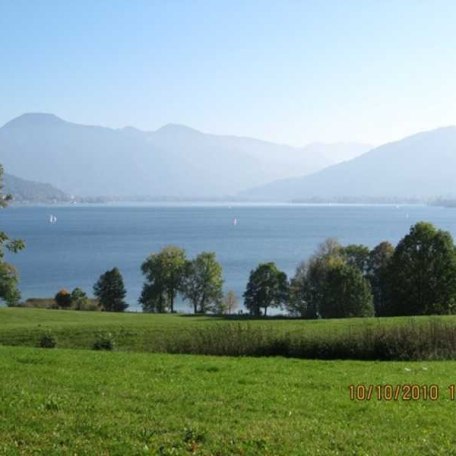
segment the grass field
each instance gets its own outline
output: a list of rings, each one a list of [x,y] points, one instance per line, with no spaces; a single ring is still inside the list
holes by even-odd
[[[433,359],[456,359],[456,316],[448,316],[384,318],[366,318],[310,321],[294,319],[232,319],[222,317],[158,314],[88,312],[15,308],[2,308],[0,312],[0,344],[18,346],[38,346],[42,333],[51,332],[56,339],[58,348],[79,348],[90,349],[99,333],[111,333],[118,351],[202,354],[264,356],[276,355],[312,359],[426,360]]]
[[[146,348],[141,340],[143,336],[157,334],[161,336],[174,335],[187,331],[200,330],[213,327],[219,327],[230,324],[241,325],[251,328],[260,328],[278,333],[297,333],[312,336],[328,336],[338,334],[353,334],[366,328],[395,327],[412,323],[418,326],[429,321],[430,317],[361,318],[320,320],[284,319],[253,319],[210,316],[197,316],[182,314],[117,313],[21,308],[0,308],[0,343],[11,345],[35,345],[37,336],[45,329],[50,329],[58,335],[62,348],[88,348],[92,335],[98,330],[111,331],[125,340],[119,349],[142,351]],[[440,321],[456,326],[456,316],[437,316],[431,318],[435,321]]]
[[[227,455],[456,455],[456,401],[452,400],[448,387],[456,382],[456,361],[416,361],[400,362],[307,360],[279,357],[236,357],[149,353],[163,348],[160,341],[183,337],[180,342],[190,343],[189,338],[205,332],[211,336],[198,341],[203,344],[218,343],[228,337],[230,343],[246,333],[254,335],[246,341],[253,345],[260,334],[284,335],[291,334],[322,340],[340,337],[355,337],[367,328],[394,330],[411,326],[419,328],[431,321],[455,327],[455,317],[333,320],[326,321],[276,320],[229,321],[212,317],[194,317],[175,315],[124,314],[7,308],[0,311],[0,455]],[[422,393],[414,400],[399,394],[396,400],[378,400],[375,388],[370,400],[352,400],[349,394],[349,385],[418,385],[422,386],[439,385],[438,400],[425,399]],[[116,352],[87,350],[98,331],[109,331],[115,335]],[[50,330],[58,340],[57,349],[35,348],[44,330]]]
[[[49,350],[18,347],[0,347],[0,455],[137,455],[141,454],[176,455],[194,454],[201,455],[407,455],[456,454],[455,402],[450,400],[446,387],[456,380],[456,362],[387,362],[313,361],[277,358],[240,358],[67,350]],[[440,396],[438,400],[394,401],[365,401],[349,400],[348,385],[361,384],[439,384]]]

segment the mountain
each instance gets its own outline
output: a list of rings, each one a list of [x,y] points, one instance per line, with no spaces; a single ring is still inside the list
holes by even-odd
[[[3,182],[4,186],[3,193],[13,195],[13,201],[24,202],[36,202],[45,203],[54,202],[66,202],[71,200],[71,198],[63,192],[48,184],[29,181],[7,174],[3,175]]]
[[[421,133],[373,149],[365,154],[353,159],[327,168],[311,175],[295,178],[280,180],[241,193],[244,197],[273,200],[308,200],[314,198],[330,200],[345,198],[354,198],[363,199],[382,198],[425,199],[439,197],[456,197],[456,127],[451,126]]]
[[[0,129],[0,160],[6,171],[26,179],[48,182],[67,193],[80,196],[143,197],[209,198],[233,195],[247,188],[264,184],[272,180],[312,172],[347,158],[351,158],[368,150],[370,146],[357,144],[326,145],[316,144],[301,148],[275,144],[248,138],[205,134],[188,127],[171,124],[150,132],[128,127],[120,129],[81,125],[65,121],[54,115],[37,113],[23,115],[9,122]]]

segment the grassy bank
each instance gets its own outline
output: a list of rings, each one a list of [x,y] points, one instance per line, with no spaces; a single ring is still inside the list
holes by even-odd
[[[20,347],[0,347],[0,454],[15,455],[95,455],[150,455],[274,455],[359,454],[380,455],[455,454],[454,414],[455,402],[450,401],[447,386],[454,381],[456,362],[388,363],[346,361],[333,362],[296,360],[279,358],[237,358],[66,350],[44,350]],[[361,384],[437,384],[440,388],[439,400],[393,401],[356,401],[349,398],[348,385]]]
[[[59,348],[76,348],[91,349],[99,335],[110,334],[117,350],[125,351],[243,356],[281,356],[314,359],[408,360],[443,359],[456,359],[456,317],[437,317],[325,320],[313,321],[276,319],[262,320],[237,320],[203,316],[199,317],[180,315],[135,314],[131,313],[119,314],[33,309],[0,309],[0,345],[38,346],[44,333],[52,333]]]

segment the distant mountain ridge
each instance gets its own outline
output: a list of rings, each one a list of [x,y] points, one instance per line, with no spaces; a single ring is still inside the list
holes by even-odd
[[[321,171],[302,177],[279,180],[241,193],[243,197],[257,199],[278,200],[285,201],[318,198],[326,200],[335,200],[343,198],[382,198],[425,199],[456,197],[456,127],[452,126],[416,134],[381,146],[351,160],[331,166]]]
[[[11,194],[13,197],[13,202],[49,203],[66,202],[71,201],[71,197],[58,189],[49,184],[29,181],[8,174],[4,174],[3,179],[4,188],[3,190],[5,194]]]
[[[47,182],[66,193],[83,197],[88,196],[136,197],[217,198],[236,194],[245,189],[261,185],[279,178],[310,173],[367,151],[371,146],[356,143],[330,145],[314,144],[301,148],[275,144],[250,138],[206,134],[185,126],[170,124],[151,132],[128,127],[121,129],[81,125],[65,121],[52,114],[29,113],[12,120],[0,128],[0,161],[8,173],[28,180]]]

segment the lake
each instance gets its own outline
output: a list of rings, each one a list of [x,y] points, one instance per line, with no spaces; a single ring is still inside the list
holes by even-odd
[[[407,233],[411,225],[422,220],[431,222],[456,236],[456,210],[431,206],[359,205],[316,205],[292,204],[286,205],[208,204],[113,204],[109,205],[33,206],[12,206],[0,212],[0,227],[11,236],[25,240],[27,249],[15,255],[7,255],[9,261],[17,267],[20,273],[20,287],[23,298],[53,296],[59,289],[80,287],[90,294],[94,283],[103,272],[116,266],[121,270],[128,293],[127,298],[131,310],[140,310],[137,302],[143,283],[140,266],[146,257],[166,245],[173,244],[185,248],[188,256],[192,257],[202,251],[214,251],[224,270],[225,290],[233,289],[240,299],[245,288],[250,270],[262,262],[273,261],[289,275],[294,273],[296,266],[311,255],[325,238],[334,237],[342,243],[362,243],[371,247],[386,239],[394,244]],[[190,311],[186,303],[178,303],[179,310]],[[51,214],[56,218],[56,223],[50,223]]]

